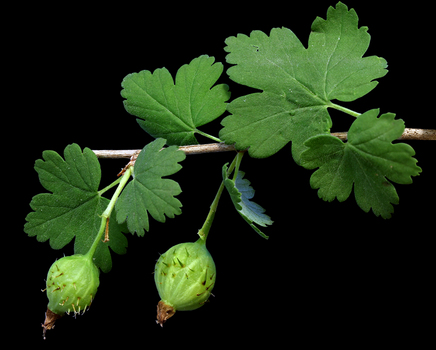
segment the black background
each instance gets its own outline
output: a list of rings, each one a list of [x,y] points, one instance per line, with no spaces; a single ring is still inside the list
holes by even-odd
[[[314,345],[355,345],[364,343],[391,344],[395,342],[417,344],[431,329],[424,317],[434,314],[434,280],[435,143],[430,141],[410,141],[423,172],[411,185],[396,185],[400,200],[391,219],[385,220],[360,210],[352,196],[345,202],[323,202],[309,184],[310,172],[292,162],[290,144],[268,160],[244,157],[241,168],[256,190],[254,201],[263,206],[274,221],[272,226],[263,230],[271,238],[267,241],[256,234],[236,213],[227,194],[223,195],[208,241],[208,247],[217,265],[217,282],[210,303],[197,311],[176,313],[162,328],[155,323],[156,305],[159,300],[152,274],[157,256],[176,243],[195,240],[221,181],[221,166],[234,158],[231,153],[188,156],[181,171],[171,178],[180,182],[183,192],[178,198],[183,202],[183,214],[162,224],[152,220],[150,232],[141,238],[127,234],[129,245],[127,255],[113,257],[113,271],[102,275],[98,295],[89,312],[77,318],[63,317],[47,335],[46,346],[75,343],[105,346],[118,342],[129,345],[168,346],[191,344],[196,347],[246,345],[262,341],[272,346],[277,344],[308,348]],[[7,244],[3,243],[6,271],[11,273],[3,287],[7,295],[1,302],[7,306],[8,331],[17,344],[42,342],[42,327],[47,300],[42,291],[47,271],[54,260],[73,253],[72,243],[59,252],[22,232],[26,216],[31,210],[28,204],[34,195],[44,191],[32,166],[45,149],[61,153],[72,142],[93,149],[139,149],[152,140],[137,124],[134,117],[125,112],[120,94],[122,79],[129,73],[165,67],[174,75],[180,66],[205,53],[225,64],[224,40],[228,37],[258,29],[268,33],[272,27],[289,27],[306,46],[312,23],[316,16],[325,18],[328,6],[337,4],[331,1],[304,2],[164,3],[150,5],[117,2],[99,7],[71,5],[17,9],[10,30],[8,56],[12,61],[4,71],[10,75],[5,106],[11,103],[14,111],[5,113],[17,125],[4,129],[4,140],[14,139],[6,148],[17,150],[5,158],[7,181],[9,222],[12,214],[18,216],[5,234]],[[347,5],[356,9],[360,26],[368,26],[372,39],[367,55],[382,56],[388,61],[390,71],[371,94],[345,106],[361,113],[373,108],[396,113],[409,127],[435,128],[433,87],[432,28],[430,10],[413,6],[388,5],[380,1],[346,1]],[[102,174],[101,188],[112,182],[127,160],[101,160]],[[332,112],[334,131],[346,131],[354,118]],[[237,86],[223,74],[219,81],[230,85],[233,99],[250,91]],[[217,136],[220,125],[218,120],[201,129]],[[9,186],[12,177],[18,182]],[[201,143],[211,142],[199,137]]]

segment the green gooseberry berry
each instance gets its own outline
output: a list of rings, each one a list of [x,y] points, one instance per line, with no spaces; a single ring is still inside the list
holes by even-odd
[[[90,306],[96,294],[99,284],[99,270],[93,262],[90,255],[75,254],[75,255],[64,257],[54,262],[48,271],[46,283],[46,291],[49,302],[48,303],[45,321],[43,325],[44,329],[44,339],[46,330],[53,328],[55,321],[66,313],[73,312],[75,316],[86,311]]]
[[[195,242],[177,244],[161,255],[156,264],[154,278],[159,295],[161,299],[158,304],[157,309],[157,323],[161,325],[168,319],[173,316],[177,310],[184,311],[194,310],[204,305],[210,296],[216,280],[216,269],[215,264],[211,255],[207,249],[203,239],[200,239]]]

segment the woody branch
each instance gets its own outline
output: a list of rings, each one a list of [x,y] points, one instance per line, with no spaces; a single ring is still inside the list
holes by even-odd
[[[184,146],[180,146],[179,149],[183,151],[188,155],[210,153],[214,153],[230,151],[237,151],[233,145],[227,145],[223,143],[211,143],[209,144],[192,145]],[[402,135],[398,140],[436,140],[436,129],[422,129],[406,128]],[[136,149],[129,150],[92,150],[99,158],[130,158],[135,157],[139,154],[140,150]],[[347,140],[347,132],[338,132],[330,134],[344,141]]]

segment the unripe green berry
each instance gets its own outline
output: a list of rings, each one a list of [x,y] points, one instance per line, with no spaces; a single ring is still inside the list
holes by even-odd
[[[49,301],[46,316],[46,320],[43,326],[44,330],[52,328],[55,320],[66,313],[73,312],[75,315],[81,312],[85,312],[92,302],[95,297],[99,283],[99,271],[88,255],[77,254],[70,256],[64,257],[53,263],[48,272],[47,278],[46,282],[47,286],[46,290]]]
[[[91,303],[96,294],[99,283],[99,270],[88,256],[77,254],[76,255],[64,257],[56,261],[49,270],[47,277],[47,295],[49,300],[48,307],[52,312],[60,315],[71,312],[78,313],[85,310]]]
[[[183,311],[194,310],[202,306],[208,299],[214,286],[216,277],[216,269],[215,264],[211,255],[207,249],[203,240],[199,239],[197,242],[189,243],[182,243],[174,246],[160,256],[155,268],[155,283],[161,299],[158,306],[157,322],[161,325],[178,310]]]

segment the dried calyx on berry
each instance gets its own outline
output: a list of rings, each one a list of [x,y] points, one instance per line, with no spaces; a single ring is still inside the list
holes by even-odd
[[[208,299],[214,286],[216,277],[216,268],[212,256],[206,248],[205,240],[201,238],[195,242],[177,244],[161,255],[156,264],[155,271],[155,283],[161,299],[158,304],[157,309],[157,323],[163,326],[164,322],[174,315],[177,310],[182,311],[194,310],[202,306]]]
[[[46,283],[47,285],[46,290],[49,301],[44,324],[42,325],[44,329],[43,334],[45,339],[45,334],[46,330],[53,329],[55,321],[67,313],[73,312],[75,316],[86,311],[89,307],[95,297],[99,283],[99,270],[92,261],[92,255],[88,254],[84,255],[80,254],[64,257],[54,262],[48,272]]]

